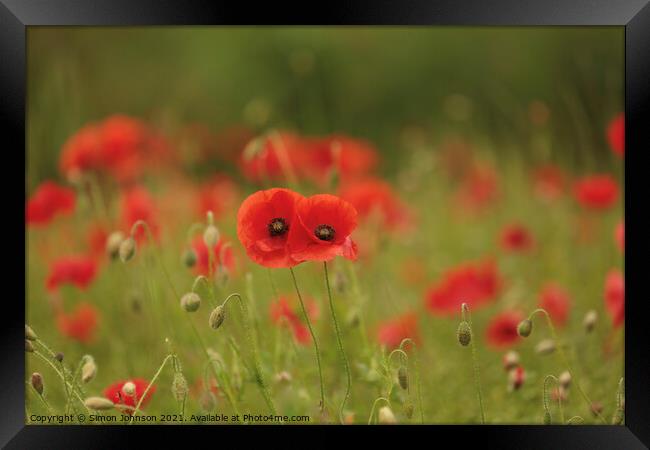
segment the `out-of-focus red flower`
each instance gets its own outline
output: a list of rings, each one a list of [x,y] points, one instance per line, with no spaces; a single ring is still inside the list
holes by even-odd
[[[129,233],[134,223],[140,220],[145,221],[151,230],[154,239],[159,239],[158,211],[151,196],[147,190],[141,187],[134,187],[123,193],[121,203],[121,222],[125,232]],[[147,239],[145,227],[138,227],[135,237],[138,242],[146,242]]]
[[[48,291],[54,291],[60,286],[66,284],[72,284],[80,289],[85,290],[92,282],[96,276],[97,266],[94,259],[86,256],[66,256],[58,259],[51,264],[49,274],[45,284]]]
[[[298,136],[291,133],[283,132],[275,133],[255,139],[246,146],[241,154],[239,163],[243,174],[248,180],[255,182],[287,180],[298,179],[298,168],[303,167],[306,162],[306,150],[304,141]]]
[[[524,225],[518,223],[514,223],[505,226],[502,230],[500,237],[500,245],[505,251],[514,252],[525,252],[531,250],[534,246],[534,240],[532,234]]]
[[[613,326],[616,328],[622,325],[624,321],[625,293],[625,286],[623,274],[617,269],[613,269],[608,272],[605,283],[605,305],[608,312],[610,314]]]
[[[87,233],[87,241],[90,254],[97,260],[99,259],[103,259],[106,251],[106,241],[108,237],[109,233],[105,227],[99,223],[95,223],[90,226]]]
[[[548,283],[540,290],[538,307],[545,309],[549,314],[554,323],[558,326],[564,326],[566,323],[569,315],[571,304],[570,296],[567,291],[556,283]]]
[[[617,245],[621,252],[624,252],[625,248],[625,229],[624,222],[622,221],[617,224],[617,225],[615,229],[614,237]]]
[[[612,151],[620,157],[624,157],[625,145],[625,121],[624,114],[620,113],[610,122],[607,128],[607,138]]]
[[[78,304],[71,313],[59,312],[57,315],[57,325],[60,332],[65,336],[83,343],[88,343],[92,341],[96,329],[99,321],[99,314],[94,306],[85,302]]]
[[[602,210],[610,208],[616,203],[619,195],[619,188],[617,183],[614,178],[607,174],[582,177],[574,186],[574,196],[581,206],[595,210]]]
[[[226,212],[230,210],[237,200],[238,194],[238,188],[234,181],[226,175],[217,175],[200,187],[197,200],[197,212],[200,218],[204,218],[208,211],[212,211],[215,218],[219,218]]]
[[[519,389],[523,384],[525,380],[526,376],[525,370],[522,366],[518,366],[509,371],[508,375],[509,389],[514,391]]]
[[[376,218],[382,226],[390,230],[402,230],[408,227],[411,223],[412,215],[406,206],[399,198],[390,185],[382,180],[371,178],[358,181],[347,183],[340,189],[340,196],[352,204],[356,209],[361,219],[366,220]]]
[[[494,349],[501,349],[512,346],[518,342],[520,338],[517,332],[517,326],[524,318],[523,314],[518,311],[505,311],[498,314],[491,319],[486,330],[486,340],[488,345]]]
[[[100,127],[101,139],[101,151],[102,161],[106,169],[118,179],[131,179],[140,174],[144,157],[144,146],[147,136],[146,126],[139,120],[122,115],[114,115],[104,120]]]
[[[73,175],[74,173],[100,169],[103,165],[101,151],[101,138],[97,124],[90,124],[83,127],[74,134],[64,143],[59,160],[59,168],[62,173],[67,176]]]
[[[302,196],[295,192],[285,189],[274,188],[268,190],[258,191],[246,198],[240,206],[237,216],[237,235],[247,254],[255,263],[271,268],[292,267],[298,263],[290,255],[287,243],[290,232],[300,226],[295,214],[296,204]]]
[[[536,196],[544,201],[552,201],[562,196],[565,192],[567,181],[566,176],[562,170],[557,166],[552,164],[547,164],[535,168],[532,172],[533,189]]]
[[[494,202],[499,196],[499,180],[496,172],[491,166],[484,164],[475,164],[465,175],[457,192],[455,198],[459,205],[468,210],[473,211],[479,211],[483,210]]]
[[[378,341],[389,349],[399,347],[403,339],[409,338],[418,344],[421,340],[418,327],[417,313],[413,312],[409,312],[395,318],[384,322],[379,326],[377,334]]]
[[[441,279],[429,288],[425,295],[426,306],[433,315],[453,315],[459,313],[462,303],[467,303],[470,308],[477,309],[494,301],[499,293],[502,285],[502,280],[495,262],[489,258],[483,261],[467,262],[450,269],[443,274]]]
[[[306,163],[301,169],[302,175],[321,185],[325,183],[335,171],[342,180],[348,180],[367,175],[377,167],[379,160],[378,153],[369,142],[342,135],[334,135],[322,138],[304,139],[306,151]]]
[[[72,213],[74,209],[76,196],[74,190],[60,186],[51,181],[46,181],[40,185],[28,200],[26,206],[26,224],[40,226],[49,224],[54,217],[59,214],[63,215],[67,215]]]
[[[235,273],[235,258],[230,244],[222,235],[212,251],[212,270],[210,273],[210,254],[202,236],[197,236],[192,242],[192,247],[197,256],[196,263],[194,269],[197,274],[208,276],[213,275],[221,266],[221,270],[226,269],[229,274]]]
[[[279,326],[289,326],[293,333],[296,342],[303,345],[308,345],[311,339],[309,331],[306,325],[303,324],[297,311],[290,303],[288,298],[284,296],[280,296],[277,301],[270,303],[270,316],[273,323]],[[307,313],[312,321],[316,319],[318,315],[318,307],[313,299],[306,300],[306,307]]]
[[[350,203],[338,197],[327,194],[320,194],[300,199],[296,204],[296,213],[297,221],[289,233],[288,244],[292,258],[296,261],[328,261],[337,256],[342,256],[348,259],[355,260],[357,256],[357,248],[350,236],[357,224],[357,211]]]
[[[151,397],[156,391],[156,386],[152,385],[143,399],[143,396],[150,382],[139,378],[134,378],[134,379],[116,382],[107,387],[104,392],[104,396],[115,404],[118,405],[126,405],[134,409],[142,397],[141,409],[150,401]],[[127,382],[132,382],[135,386],[135,393],[130,396],[122,389]],[[133,409],[125,409],[124,413],[131,415],[133,414]]]
[[[190,392],[193,396],[198,397],[204,389],[205,384],[204,377],[200,377],[196,379],[196,380],[190,388]],[[209,377],[209,389],[215,396],[219,395],[219,389],[217,381],[214,377]]]

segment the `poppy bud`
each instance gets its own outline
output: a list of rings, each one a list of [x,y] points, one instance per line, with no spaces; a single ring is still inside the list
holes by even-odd
[[[30,340],[25,340],[25,351],[28,352],[34,352],[34,348]]]
[[[122,387],[122,391],[127,397],[131,397],[135,396],[136,391],[136,387],[134,383],[130,381],[127,381]]]
[[[466,321],[462,321],[459,325],[457,332],[457,337],[458,341],[462,346],[466,346],[470,344],[471,338],[471,330],[469,325]]]
[[[189,292],[182,296],[180,303],[182,308],[187,312],[196,312],[199,308],[201,303],[201,299],[199,295],[193,292]]]
[[[59,352],[55,354],[54,359],[59,362],[61,363],[62,362],[64,358],[64,354],[61,352]]]
[[[188,249],[183,253],[182,258],[182,262],[185,266],[189,268],[194,267],[197,261],[197,257],[196,252],[192,249]]]
[[[531,334],[532,330],[532,321],[528,319],[524,319],[526,320],[521,321],[518,326],[517,329],[518,334],[522,337],[527,337]]]
[[[121,261],[125,263],[132,259],[135,254],[136,250],[136,240],[132,237],[130,237],[124,240],[123,240],[119,247],[119,254]]]
[[[290,384],[292,380],[292,378],[291,374],[286,371],[278,372],[275,376],[275,381],[279,384]]]
[[[564,371],[558,378],[559,383],[562,388],[564,389],[568,389],[571,383],[572,378],[570,372],[566,371]]]
[[[41,374],[37,372],[34,372],[31,377],[31,384],[33,388],[37,391],[40,396],[41,394],[42,396],[44,387],[43,382],[43,378]]]
[[[409,402],[404,405],[404,411],[407,418],[411,419],[413,415],[414,409],[413,403]]]
[[[219,328],[223,322],[225,318],[225,309],[223,305],[219,305],[214,309],[210,315],[209,320],[209,325],[215,330]]]
[[[391,409],[387,406],[384,406],[379,409],[378,416],[378,423],[381,424],[395,424],[398,422],[397,421]]]
[[[89,357],[82,367],[81,372],[81,378],[83,383],[87,383],[92,380],[95,376],[97,371],[97,367],[92,357]]]
[[[555,342],[551,339],[547,339],[540,341],[535,348],[535,350],[538,354],[545,355],[550,354],[554,352],[556,348],[556,346]]]
[[[587,333],[591,332],[594,328],[596,324],[598,316],[597,312],[595,310],[591,310],[586,313],[586,314],[583,321],[583,325]]]
[[[408,389],[408,374],[407,367],[405,366],[400,366],[398,370],[398,380],[400,385],[404,390]]]
[[[199,398],[199,403],[201,407],[204,411],[212,411],[216,406],[216,400],[215,396],[212,392],[208,390],[204,390],[201,394]]]
[[[109,410],[114,407],[114,403],[110,400],[106,398],[102,397],[90,397],[84,400],[84,404],[87,408],[95,410]]]
[[[180,402],[184,400],[188,392],[188,388],[186,379],[181,372],[176,372],[173,379],[172,386],[172,393],[177,401]]]
[[[37,336],[33,330],[27,325],[25,325],[25,339],[30,340],[37,340]]]
[[[551,415],[549,411],[547,409],[544,414],[543,420],[543,424],[546,425],[550,425],[551,423]]]
[[[519,355],[516,351],[512,350],[510,351],[509,351],[505,354],[504,355],[502,359],[504,368],[507,371],[509,371],[516,367],[519,363],[520,359],[519,360]]]
[[[219,240],[220,236],[219,232],[216,226],[212,225],[208,225],[205,229],[203,236],[203,240],[208,249],[211,249],[216,246]]]
[[[117,258],[119,255],[120,246],[125,239],[125,235],[120,231],[115,231],[109,235],[106,241],[106,253],[109,258],[113,260]]]

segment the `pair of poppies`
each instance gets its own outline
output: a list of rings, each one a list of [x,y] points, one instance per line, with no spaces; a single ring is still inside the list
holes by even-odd
[[[237,221],[237,234],[249,257],[258,264],[271,268],[292,267],[304,261],[329,261],[338,255],[353,260],[357,258],[357,247],[350,237],[357,224],[357,211],[350,203],[338,197],[327,194],[321,194],[305,197],[288,189],[274,188],[256,192],[244,200],[238,212]]]

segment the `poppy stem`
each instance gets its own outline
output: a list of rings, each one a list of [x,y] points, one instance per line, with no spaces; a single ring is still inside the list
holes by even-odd
[[[51,362],[49,358],[48,358],[37,350],[32,353],[42,359],[45,362],[50,365],[50,366],[57,374],[63,380],[65,380],[64,376],[55,365]],[[84,401],[76,390],[74,390],[72,385],[69,382],[65,381],[63,382],[68,383],[68,386],[88,412],[89,413],[93,412],[89,408],[85,406]]]
[[[470,331],[470,340],[474,370],[474,374],[475,384],[478,396],[481,414],[482,424],[485,424],[485,417],[481,385],[480,370],[478,362],[477,353],[474,336],[470,312],[467,304],[463,303],[461,307],[462,315],[462,319],[468,323]]]
[[[147,387],[140,398],[131,416],[129,423],[131,425],[135,416],[136,416],[139,411],[141,405],[148,393],[154,383],[160,375],[165,365],[166,365],[170,358],[172,358],[175,356],[172,354],[168,354],[165,358],[155,374],[147,386]]]
[[[351,374],[349,364],[343,346],[341,338],[341,334],[333,303],[328,273],[327,263],[326,260],[323,264],[326,284],[328,293],[329,303],[331,313],[334,324],[339,352],[345,368],[347,379],[346,393],[340,407],[339,416],[341,423],[343,423],[343,410],[350,395],[351,381]]]
[[[561,394],[559,390],[560,384],[558,378],[553,375],[547,375],[544,380],[543,387],[543,405],[545,412],[549,414],[549,418],[551,418],[550,411],[550,406],[548,390],[548,384],[549,380],[554,381],[558,389],[558,408],[560,415],[561,423],[563,424],[565,423],[565,419],[561,401]]]
[[[298,297],[302,312],[311,335],[315,350],[320,383],[320,393],[321,397],[319,406],[321,412],[323,411],[325,406],[324,391],[324,385],[323,380],[319,345],[308,314],[298,286],[294,270],[290,266],[290,270],[295,289]]]
[[[390,402],[387,398],[383,397],[378,397],[373,403],[373,404],[368,421],[368,425],[372,425],[372,419],[374,415],[377,404],[379,401],[383,401],[387,403],[390,408]]]
[[[422,398],[421,389],[421,383],[419,367],[419,349],[413,339],[409,338],[406,338],[401,341],[400,348],[402,350],[406,343],[409,343],[415,347],[416,347],[415,356],[414,360],[417,389],[418,399],[421,419],[421,423],[424,424],[424,414]]]

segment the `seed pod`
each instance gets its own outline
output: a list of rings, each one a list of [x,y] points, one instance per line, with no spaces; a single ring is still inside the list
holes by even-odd
[[[559,383],[562,388],[566,390],[567,389],[568,389],[571,383],[572,378],[570,372],[566,371],[564,371],[558,378]]]
[[[25,342],[25,351],[28,352],[34,352],[34,348],[32,343],[31,341],[26,339]]]
[[[219,241],[220,235],[218,230],[216,226],[212,225],[208,225],[205,229],[203,235],[203,240],[208,249],[211,249],[215,247]]]
[[[219,328],[223,322],[225,318],[225,309],[223,305],[219,305],[214,309],[210,315],[209,320],[209,325],[215,330]]]
[[[37,391],[39,395],[42,395],[44,389],[43,378],[41,374],[37,372],[34,372],[31,376],[31,384],[33,388]]]
[[[119,247],[119,254],[121,261],[125,263],[132,259],[136,252],[136,243],[135,239],[131,236],[124,240],[122,242]]]
[[[130,381],[127,381],[122,387],[122,392],[128,397],[134,397],[136,393],[136,387],[134,383]]]
[[[180,303],[182,308],[187,312],[196,312],[199,308],[201,303],[201,299],[199,295],[193,292],[189,292],[182,296]]]
[[[547,339],[540,341],[535,348],[535,350],[538,354],[545,355],[550,354],[554,352],[556,348],[556,346],[555,342],[551,339]]]
[[[197,261],[197,256],[196,252],[192,249],[187,249],[183,254],[181,260],[182,258],[182,263],[187,267],[189,268],[194,267]]]
[[[583,321],[583,325],[587,333],[591,332],[594,328],[596,324],[598,316],[597,312],[595,310],[591,310],[586,313]]]
[[[204,390],[201,394],[199,398],[199,404],[203,410],[209,412],[213,410],[216,406],[216,398],[214,394],[208,390]]]
[[[115,231],[109,235],[106,241],[106,246],[105,248],[107,256],[112,260],[116,259],[119,255],[120,247],[125,238],[125,234],[120,231]]]
[[[400,366],[398,370],[398,380],[400,385],[402,389],[407,390],[408,388],[408,371],[406,366]]]
[[[33,330],[27,325],[25,325],[25,339],[30,340],[32,341],[37,340],[37,336]]]
[[[546,410],[544,414],[543,420],[543,424],[546,425],[550,425],[551,423],[551,416],[550,411]]]
[[[533,325],[531,320],[527,319],[521,321],[518,326],[517,329],[518,334],[523,337],[527,337],[531,334]]]
[[[381,424],[395,424],[398,422],[397,421],[391,409],[387,406],[384,406],[379,409],[378,416],[378,423]]]
[[[84,400],[84,404],[87,408],[95,410],[109,410],[114,407],[114,403],[110,400],[106,398],[102,397],[90,397]]]
[[[504,355],[502,359],[504,368],[506,371],[510,371],[518,365],[520,360],[519,355],[516,351],[512,350],[510,351],[509,351],[505,354]]]
[[[97,371],[97,367],[92,357],[89,357],[83,365],[81,371],[81,378],[83,383],[87,383],[91,381],[95,376]]]
[[[185,378],[181,372],[176,372],[173,379],[172,386],[172,392],[175,398],[178,402],[182,402],[187,395],[188,391],[188,387],[187,382]]]
[[[404,406],[404,411],[407,418],[411,419],[413,415],[414,409],[414,407],[412,403],[411,402],[407,402]]]
[[[459,343],[463,346],[468,346],[471,341],[471,329],[469,325],[466,321],[461,321],[458,328],[457,333],[457,338]]]
[[[61,363],[62,362],[64,358],[64,354],[61,352],[57,352],[54,357],[55,360]]]

